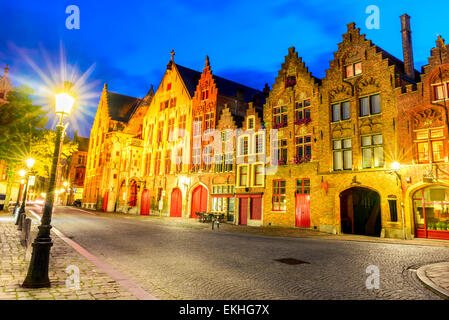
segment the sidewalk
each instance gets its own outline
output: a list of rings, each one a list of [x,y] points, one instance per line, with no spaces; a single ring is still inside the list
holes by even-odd
[[[12,214],[0,213],[0,300],[112,300],[132,300],[136,298],[118,283],[77,252],[52,232],[53,246],[51,250],[49,273],[51,288],[32,289],[22,288],[21,284],[25,278],[31,256],[31,245],[26,249],[20,245],[20,232],[14,224],[14,220]],[[65,286],[70,275],[65,271],[68,266],[75,266],[80,269],[79,290]],[[31,235],[31,243],[37,232],[37,221],[32,218]]]
[[[449,262],[443,262],[441,263],[432,264],[421,267],[417,271],[417,275],[420,280],[431,290],[440,295],[446,299],[449,299]]]

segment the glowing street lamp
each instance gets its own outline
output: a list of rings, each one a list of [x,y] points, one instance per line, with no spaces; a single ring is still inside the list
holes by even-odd
[[[392,163],[391,168],[394,170],[399,170],[400,168],[400,163],[396,161]]]
[[[55,94],[55,113],[61,117],[59,123],[56,127],[56,137],[49,183],[45,204],[38,233],[33,243],[33,251],[27,275],[25,280],[21,286],[28,288],[35,288],[50,287],[50,281],[48,276],[48,272],[50,249],[53,244],[50,236],[51,220],[54,202],[56,177],[56,173],[64,128],[63,123],[63,118],[70,115],[75,99],[70,93],[73,84],[69,82],[65,82],[63,91]]]
[[[35,160],[31,157],[27,159],[26,162],[28,169],[26,173],[25,183],[26,182],[25,188],[23,194],[22,203],[19,212],[19,217],[18,222],[20,226],[21,216],[21,215],[25,214],[26,199],[27,191],[29,183],[29,178],[30,172],[35,163]]]

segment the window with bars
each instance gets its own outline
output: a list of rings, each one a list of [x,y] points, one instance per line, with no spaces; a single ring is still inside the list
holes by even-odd
[[[249,141],[248,136],[244,136],[240,138],[239,139],[239,154],[240,156],[244,156],[248,155]]]
[[[295,123],[302,123],[311,119],[311,105],[310,99],[305,100],[300,102],[296,102],[295,107]]]
[[[362,73],[362,63],[360,62],[356,62],[358,63],[352,63],[348,65],[345,66],[345,74],[346,78],[352,77],[358,75]]]
[[[165,154],[165,174],[169,174],[171,170],[171,150],[167,150]]]
[[[151,163],[151,153],[147,153],[146,157],[145,168],[145,174],[147,177],[150,173]]]
[[[261,133],[257,133],[255,136],[255,153],[258,154],[262,154],[264,151],[265,140],[264,138],[265,136],[263,132]]]
[[[449,83],[447,82],[439,84],[436,85],[433,85],[433,87],[434,93],[433,91],[434,97],[434,101],[448,99],[449,89]]]
[[[204,129],[206,130],[214,128],[214,112],[210,112],[205,114],[205,127]]]
[[[379,94],[375,94],[375,95],[366,96],[359,99],[360,103],[360,117],[367,116],[381,113],[380,95]]]
[[[170,108],[172,108],[176,107],[176,102],[177,98],[175,97],[171,99],[170,100]]]
[[[161,155],[161,153],[159,150],[156,154],[154,170],[154,174],[157,175],[161,174],[160,173]]]
[[[177,152],[176,165],[176,172],[179,173],[182,171],[183,157],[183,149],[181,148],[179,148]]]
[[[208,171],[211,169],[212,159],[212,146],[208,145],[209,146],[205,146],[203,150],[203,170]]]
[[[336,121],[346,120],[350,119],[350,102],[348,101],[343,101],[345,102],[335,103],[337,104],[332,104],[332,122],[338,122]]]
[[[161,121],[158,123],[157,136],[157,143],[162,143],[163,139],[163,133],[164,123],[165,122]]]
[[[264,165],[262,164],[256,164],[253,166],[254,174],[254,186],[263,186],[264,184]]]
[[[201,100],[207,100],[209,97],[209,91],[207,88],[205,91],[204,89],[201,93]]]
[[[308,178],[304,178],[302,179],[297,179],[296,182],[296,194],[310,194],[310,179]]]
[[[415,142],[419,164],[420,163],[441,162],[444,161],[444,128],[428,128],[430,129],[419,130],[415,131]]]
[[[276,128],[280,128],[283,127],[287,125],[287,106],[277,106],[273,108],[274,126],[272,127]]]
[[[295,164],[298,164],[310,161],[311,159],[312,141],[312,137],[310,136],[296,136],[295,141],[296,153],[294,161]]]
[[[167,130],[167,137],[169,141],[172,141],[173,139],[174,124],[175,120],[174,118],[170,118],[168,121]]]
[[[286,180],[283,180],[279,179],[277,180],[273,180],[273,184],[272,203],[272,211],[279,211],[283,212],[286,211]]]
[[[352,143],[350,138],[348,139],[333,140],[333,171],[346,170],[352,170]]]
[[[247,187],[248,185],[248,166],[246,165],[241,165],[243,166],[238,166],[238,170],[239,184],[240,187]]]
[[[281,139],[283,140],[278,140],[278,144],[277,149],[273,150],[276,152],[277,152],[278,161],[278,165],[286,165],[287,163],[287,140],[285,139]]]
[[[384,165],[383,142],[383,138],[381,134],[376,135],[361,136],[362,160],[362,168],[376,168],[383,167]]]
[[[179,117],[178,130],[178,137],[184,138],[183,137],[185,136],[186,122],[186,115],[183,115]]]

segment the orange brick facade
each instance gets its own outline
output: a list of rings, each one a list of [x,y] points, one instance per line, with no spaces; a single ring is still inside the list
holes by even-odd
[[[404,55],[404,63],[366,39],[354,23],[348,24],[324,78],[318,79],[311,74],[293,47],[289,48],[271,90],[258,91],[213,75],[208,57],[202,73],[175,64],[172,58],[156,92],[143,102],[135,98],[136,109],[124,121],[100,122],[108,114],[107,93],[103,92],[91,137],[86,177],[85,204],[93,204],[107,211],[120,211],[141,214],[158,214],[176,217],[193,218],[201,211],[224,213],[228,222],[246,225],[296,227],[332,233],[350,233],[399,238],[428,237],[449,239],[449,192],[448,143],[448,105],[449,62],[448,47],[440,37],[421,73],[414,70],[409,16],[403,15],[401,19]],[[120,171],[112,169],[123,165],[123,159],[114,164],[113,154],[125,153],[131,167]],[[89,166],[89,161],[97,161],[100,153],[107,159],[96,167]]]

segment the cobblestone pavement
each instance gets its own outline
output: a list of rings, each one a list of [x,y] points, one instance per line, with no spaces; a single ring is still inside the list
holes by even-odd
[[[432,290],[436,292],[446,299],[449,299],[449,262],[442,262],[423,266],[417,270],[417,275],[420,280],[427,286]]]
[[[441,299],[438,295],[426,289],[417,278],[416,271],[419,267],[433,262],[449,261],[449,249],[444,245],[434,245],[408,243],[358,241],[353,238],[341,241],[313,238],[275,237],[226,231],[226,226],[212,232],[209,225],[152,217],[127,216],[112,214],[98,214],[71,208],[56,208],[54,216],[54,225],[68,236],[130,278],[157,297],[163,299]],[[380,271],[380,289],[368,290],[366,286],[366,267],[376,265]],[[308,263],[294,265],[287,265],[274,260],[291,257]]]
[[[20,287],[25,278],[31,255],[31,245],[26,249],[20,245],[20,233],[14,223],[12,216],[8,214],[0,213],[0,300],[65,300],[122,299],[126,300],[135,299],[133,295],[122,288],[117,282],[113,280],[60,239],[57,235],[51,234],[54,244],[51,250],[49,273],[51,288],[30,289]],[[69,275],[65,270],[70,265],[78,267],[80,271],[80,286],[79,290],[66,287],[66,280]],[[32,228],[32,240],[37,232],[37,222],[33,219]]]

